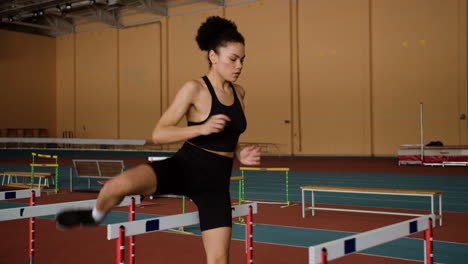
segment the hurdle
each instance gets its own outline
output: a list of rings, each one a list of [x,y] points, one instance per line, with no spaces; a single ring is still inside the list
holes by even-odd
[[[0,200],[8,200],[26,198],[30,197],[29,203],[30,207],[35,205],[35,197],[40,197],[41,191],[37,188],[35,189],[23,190],[19,190],[0,192]],[[28,231],[29,236],[28,245],[29,263],[32,264],[34,259],[35,245],[35,217],[31,217],[29,220],[29,233]]]
[[[188,213],[155,218],[133,221],[125,222],[107,225],[107,240],[116,240],[116,264],[123,264],[125,259],[125,237],[129,237],[149,233],[173,229],[183,226],[190,226],[199,224],[199,216],[197,212]],[[252,215],[257,213],[257,203],[251,203],[249,204],[237,205],[232,207],[232,217],[248,216],[246,231],[246,263],[253,263],[253,232],[252,227],[253,217]]]
[[[426,215],[420,217],[398,223],[369,231],[313,246],[309,247],[309,264],[326,264],[328,261],[340,258],[347,255],[383,244],[420,232],[424,231],[425,235],[424,244],[424,264],[433,264],[433,237],[432,230],[435,226],[433,220],[435,219],[435,215]]]
[[[29,263],[34,264],[35,248],[35,217],[38,217],[50,215],[54,215],[65,209],[72,209],[77,208],[86,209],[90,209],[94,207],[96,200],[89,200],[54,204],[40,205],[35,206],[35,197],[40,197],[40,189],[26,189],[28,190],[23,190],[0,192],[0,200],[5,200],[27,198],[29,194],[30,196],[29,206],[5,209],[0,210],[0,221],[16,220],[21,219],[29,218]],[[126,196],[118,206],[119,207],[131,205],[131,202],[140,203],[140,196]]]
[[[38,188],[34,188],[36,189],[19,190],[15,190],[7,191],[0,192],[0,201],[5,200],[9,200],[25,198],[29,198],[32,191],[33,192],[34,190],[35,196],[36,197],[40,197],[41,193],[41,190]]]
[[[67,209],[92,209],[97,201],[96,199],[91,199],[93,200],[88,200],[62,203],[41,205],[30,207],[23,207],[4,209],[0,210],[0,221],[4,221],[21,219],[33,217],[38,217],[50,215],[55,215],[61,211]],[[140,203],[140,196],[128,196],[116,207],[130,206],[130,199],[133,197],[136,199],[137,203]]]
[[[55,178],[54,182],[55,186],[55,193],[58,193],[58,189],[59,171],[58,156],[56,155],[49,155],[34,153],[33,151],[32,156],[32,163],[30,164],[31,168],[31,187],[29,188],[33,188],[34,183],[35,171],[35,167],[55,167]],[[38,158],[42,158],[51,159],[55,160],[55,163],[36,163],[36,157]],[[47,179],[46,177],[45,182]]]
[[[290,168],[270,168],[248,167],[240,167],[241,175],[244,178],[240,180],[240,185],[241,185],[239,189],[241,194],[240,193],[239,200],[241,201],[250,202],[254,202],[266,204],[283,204],[282,208],[292,206],[297,204],[292,204],[289,199],[289,174]],[[261,201],[255,200],[245,199],[245,171],[269,171],[284,172],[285,174],[285,201],[283,202],[271,202]]]

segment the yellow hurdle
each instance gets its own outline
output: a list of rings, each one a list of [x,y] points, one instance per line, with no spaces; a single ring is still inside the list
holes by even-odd
[[[57,167],[60,165],[56,164],[30,164],[31,167]]]
[[[35,156],[43,158],[51,158],[56,159],[59,157],[55,155],[50,155],[42,154],[32,153],[32,156]]]
[[[233,176],[229,179],[232,181],[237,181],[244,180],[244,177],[242,176]]]
[[[282,208],[291,206],[296,204],[292,204],[289,200],[289,174],[290,168],[276,168],[270,167],[266,168],[254,167],[240,167],[241,173],[243,175],[239,177],[244,177],[244,171],[284,171],[285,173],[285,184],[286,188],[285,197],[286,202],[260,202],[258,203],[277,204],[284,204]],[[245,199],[245,182],[243,178],[239,183],[239,204],[242,204],[242,201],[249,201]]]
[[[46,167],[55,168],[55,193],[58,193],[58,181],[59,171],[58,156],[56,155],[40,154],[32,152],[32,163],[30,164],[31,170],[31,184],[30,188],[33,188],[34,182],[35,172],[34,168],[37,167]],[[35,161],[37,156],[37,158],[43,158],[52,159],[56,162],[54,163],[36,163]]]
[[[290,171],[290,168],[265,168],[249,167],[240,167],[240,170],[247,171]]]

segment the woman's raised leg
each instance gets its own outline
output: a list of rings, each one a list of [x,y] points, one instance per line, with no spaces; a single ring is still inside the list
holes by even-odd
[[[107,182],[100,191],[96,205],[96,209],[105,214],[122,201],[123,198],[128,195],[142,195],[149,196],[155,194],[157,183],[157,179],[153,169],[148,164],[143,164],[122,173]]]
[[[106,182],[100,192],[95,206],[93,210],[87,209],[76,209],[66,210],[59,213],[56,218],[57,226],[63,229],[68,229],[76,226],[85,225],[93,226],[98,224],[111,209],[122,201],[125,196],[130,195],[151,195],[155,193],[157,185],[157,178],[153,169],[147,164],[143,164],[126,171]]]

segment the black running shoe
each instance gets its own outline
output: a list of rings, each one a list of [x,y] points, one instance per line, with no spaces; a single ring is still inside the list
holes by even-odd
[[[72,209],[74,210],[63,211],[57,214],[56,218],[56,222],[57,226],[61,229],[68,229],[82,225],[83,226],[97,226],[98,224],[92,216],[92,209]]]

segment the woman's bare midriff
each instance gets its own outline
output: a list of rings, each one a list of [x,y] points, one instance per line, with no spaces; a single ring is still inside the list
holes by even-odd
[[[204,150],[208,152],[223,156],[231,158],[235,157],[234,156],[234,152],[222,152],[210,150],[200,147],[188,141],[186,142],[196,147]]]

